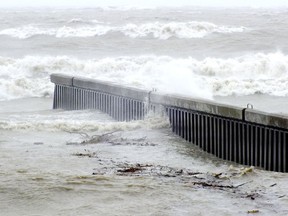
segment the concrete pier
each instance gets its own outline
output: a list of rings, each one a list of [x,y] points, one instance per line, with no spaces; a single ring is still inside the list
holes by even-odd
[[[169,118],[173,132],[189,142],[193,143],[201,148],[205,151],[225,160],[233,161],[241,164],[257,166],[271,171],[288,172],[287,152],[288,138],[288,116],[284,116],[262,112],[249,108],[236,107],[217,103],[174,95],[161,94],[156,92],[127,87],[106,82],[58,74],[52,74],[51,80],[55,85],[53,108],[58,108],[70,110],[87,109],[98,109],[108,114],[119,121],[127,121],[143,119],[148,110],[153,109],[163,109]]]

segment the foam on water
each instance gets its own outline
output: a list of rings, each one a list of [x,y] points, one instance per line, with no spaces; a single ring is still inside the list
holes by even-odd
[[[55,132],[59,131],[72,132],[99,132],[128,131],[138,129],[157,129],[162,128],[169,127],[169,123],[168,119],[163,117],[159,114],[149,115],[143,120],[127,122],[117,122],[112,119],[109,116],[98,111],[89,111],[60,111],[56,112],[52,111],[40,112],[33,112],[9,114],[5,113],[5,116],[1,116],[0,123],[0,130],[19,131],[44,131]]]
[[[34,24],[25,25],[20,27],[3,29],[0,31],[0,35],[5,35],[21,39],[25,39],[41,35],[53,36],[58,38],[75,37],[91,37],[105,35],[112,32],[121,33],[131,38],[146,37],[151,35],[155,38],[164,40],[172,37],[183,38],[201,38],[214,33],[226,34],[243,32],[246,27],[241,27],[219,26],[214,23],[193,21],[189,22],[173,22],[165,23],[161,22],[143,23],[145,24],[130,23],[120,26],[115,26],[108,24],[103,24],[96,20],[85,21],[78,18],[69,21],[70,24],[87,24],[78,27],[72,26],[64,26],[53,28],[42,27]]]
[[[116,122],[107,115],[95,110],[70,111],[52,110],[52,95],[54,86],[49,79],[50,74],[59,73],[97,79],[150,90],[154,88],[162,92],[184,94],[193,97],[211,98],[218,95],[230,96],[232,102],[236,100],[242,103],[237,95],[253,94],[248,101],[260,100],[270,110],[277,104],[272,96],[270,100],[257,94],[288,95],[286,32],[287,11],[277,14],[266,15],[261,12],[245,8],[214,10],[216,9],[181,8],[134,11],[130,8],[107,7],[106,9],[69,9],[13,10],[1,11],[0,37],[2,42],[0,46],[0,110],[0,208],[3,215],[55,215],[139,215],[143,214],[162,215],[244,215],[257,210],[264,215],[287,215],[287,174],[263,171],[234,164],[212,156],[173,134],[166,119],[159,116],[149,116],[142,121]],[[107,139],[83,145],[85,136],[108,134]],[[125,173],[119,171],[130,167],[143,168],[143,172]],[[212,188],[198,183],[213,183]],[[236,188],[222,188],[227,184]],[[286,107],[280,100],[278,106]],[[277,48],[283,52],[274,52]]]
[[[50,74],[55,73],[60,73],[108,81],[150,90],[156,88],[159,92],[174,93],[194,97],[199,97],[207,99],[211,99],[215,96],[244,95],[257,94],[266,94],[276,96],[288,96],[288,57],[280,52],[266,54],[261,53],[225,59],[215,58],[206,58],[202,60],[198,60],[191,57],[185,58],[174,58],[167,56],[127,56],[111,58],[93,59],[81,59],[65,56],[58,56],[54,57],[50,56],[43,57],[37,56],[29,56],[20,59],[0,57],[0,100],[6,100],[18,98],[51,96],[53,92],[53,85],[49,79]]]

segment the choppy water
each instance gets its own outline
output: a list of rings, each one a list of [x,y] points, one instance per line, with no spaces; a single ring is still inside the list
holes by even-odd
[[[249,102],[258,108],[270,112],[287,113],[288,52],[286,40],[287,30],[287,9],[238,9],[178,8],[127,10],[94,8],[90,9],[1,9],[0,14],[0,198],[1,215],[216,215],[244,215],[251,210],[259,210],[261,215],[287,215],[287,175],[254,169],[223,161],[201,151],[171,133],[167,119],[161,116],[148,116],[144,121],[116,122],[108,116],[95,110],[77,111],[51,110],[53,87],[49,80],[49,75],[56,72],[106,80],[147,89],[157,88],[158,91],[181,94],[243,106]],[[94,136],[94,142],[88,142]]]
[[[160,91],[177,93],[206,98],[210,99],[214,96],[265,94],[276,96],[287,96],[287,70],[288,64],[286,36],[287,32],[287,9],[212,9],[190,8],[131,10],[107,10],[99,9],[47,10],[42,9],[10,11],[2,9],[0,15],[1,22],[0,27],[0,74],[0,100],[36,96],[52,96],[52,84],[48,82],[49,74],[56,72],[80,75],[105,80],[113,81],[150,89],[155,87]]]

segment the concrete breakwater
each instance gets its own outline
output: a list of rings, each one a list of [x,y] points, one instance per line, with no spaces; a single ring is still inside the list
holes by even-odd
[[[287,156],[288,154],[288,116],[271,114],[255,110],[250,107],[244,108],[220,104],[213,102],[173,95],[162,94],[157,92],[122,86],[107,82],[58,74],[51,74],[51,80],[55,85],[53,107],[55,109],[59,108],[68,110],[89,109],[98,109],[108,114],[119,121],[127,121],[143,119],[146,113],[150,110],[162,110],[169,118],[173,132],[190,142],[198,146],[205,151],[225,160],[233,161],[241,164],[257,166],[271,171],[288,172]]]

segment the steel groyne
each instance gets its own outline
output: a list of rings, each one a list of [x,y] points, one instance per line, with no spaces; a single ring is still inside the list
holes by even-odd
[[[220,104],[208,101],[193,99],[176,95],[170,95],[118,85],[112,83],[78,77],[74,77],[60,74],[53,74],[50,79],[55,85],[53,106],[54,110],[59,108],[68,110],[91,109],[98,109],[108,114],[118,121],[122,121],[141,120],[149,110],[163,109],[169,118],[173,132],[188,141],[198,146],[205,151],[225,160],[233,161],[240,164],[261,167],[266,170],[282,172],[288,172],[288,165],[287,158],[288,152],[287,148],[288,142],[288,117],[280,115],[266,113],[249,108],[243,108]]]

